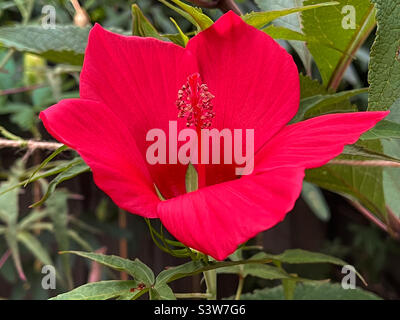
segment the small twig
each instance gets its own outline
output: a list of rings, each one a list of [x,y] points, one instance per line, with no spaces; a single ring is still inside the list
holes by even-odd
[[[359,166],[374,167],[400,167],[400,163],[398,162],[382,160],[368,160],[364,161],[354,160],[332,160],[327,164],[336,165]]]
[[[37,84],[35,85],[29,86],[17,88],[8,89],[4,90],[0,90],[0,96],[4,95],[13,94],[24,92],[40,88],[45,86],[45,84]]]
[[[32,150],[40,149],[45,150],[55,150],[61,147],[64,144],[53,142],[42,141],[28,140],[12,140],[4,139],[0,138],[0,148],[8,147],[11,148],[26,148]]]
[[[240,9],[237,5],[234,0],[209,0],[211,1],[203,0],[187,0],[189,1],[195,5],[201,7],[211,9],[219,9],[224,12],[227,12],[231,10],[237,14],[242,16],[242,13]]]

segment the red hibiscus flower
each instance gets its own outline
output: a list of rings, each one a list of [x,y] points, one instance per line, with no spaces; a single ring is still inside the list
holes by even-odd
[[[97,25],[91,30],[80,80],[80,99],[64,100],[42,112],[40,116],[49,133],[61,142],[76,150],[91,168],[96,184],[113,199],[116,204],[129,212],[150,218],[159,218],[172,235],[186,245],[220,260],[224,259],[242,243],[280,222],[293,207],[300,193],[305,169],[321,166],[342,152],[344,145],[355,143],[360,135],[386,116],[388,112],[366,112],[325,115],[287,126],[299,107],[299,80],[298,71],[292,57],[269,36],[245,23],[234,13],[228,12],[212,26],[192,38],[185,48],[151,38],[127,37],[111,33]],[[179,90],[182,99],[182,86],[194,78],[198,87],[212,92],[212,111],[202,118],[207,120],[203,126],[219,129],[254,129],[254,172],[238,179],[232,164],[210,164],[199,168],[203,182],[197,191],[185,193],[185,173],[188,166],[177,163],[150,165],[145,158],[147,146],[146,135],[149,130],[158,128],[168,132],[169,121],[178,120],[178,131],[186,127],[188,113],[191,124],[200,126],[188,109],[183,110],[180,104],[179,119],[176,103]],[[161,202],[156,195],[155,184],[167,200]]]

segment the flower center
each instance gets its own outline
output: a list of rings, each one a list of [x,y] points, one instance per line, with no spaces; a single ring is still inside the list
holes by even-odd
[[[200,75],[198,73],[194,73],[187,78],[187,82],[178,91],[178,98],[176,102],[178,110],[178,118],[186,118],[187,122],[187,127],[194,126],[198,129],[210,128],[212,120],[215,116],[213,110],[213,106],[211,101],[214,97],[209,91],[208,87],[205,83],[201,83]]]

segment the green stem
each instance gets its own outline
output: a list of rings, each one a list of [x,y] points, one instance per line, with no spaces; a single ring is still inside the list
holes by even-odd
[[[175,297],[179,299],[189,299],[194,298],[207,299],[212,296],[211,295],[207,293],[174,293]]]
[[[235,297],[235,300],[240,300],[240,297],[243,289],[244,281],[245,277],[244,276],[240,274],[239,276],[239,280],[237,289]]]
[[[217,298],[217,274],[215,269],[214,269],[212,270],[211,270],[203,272],[207,288],[207,292],[209,295],[210,296],[206,299],[209,300],[216,300]]]

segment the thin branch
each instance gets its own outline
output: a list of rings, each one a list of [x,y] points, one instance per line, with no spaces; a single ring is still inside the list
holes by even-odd
[[[42,141],[28,140],[12,140],[4,139],[0,138],[0,148],[6,148],[4,147],[13,148],[26,148],[30,150],[42,149],[43,150],[55,150],[61,147],[64,144],[53,142]]]
[[[17,88],[13,88],[4,90],[0,90],[0,96],[4,95],[20,93],[28,91],[37,89],[45,86],[45,84],[37,84],[35,85],[29,86]]]
[[[332,160],[327,164],[336,165],[359,166],[374,167],[400,167],[400,163],[398,162],[382,160],[368,160],[364,161],[354,160]]]

